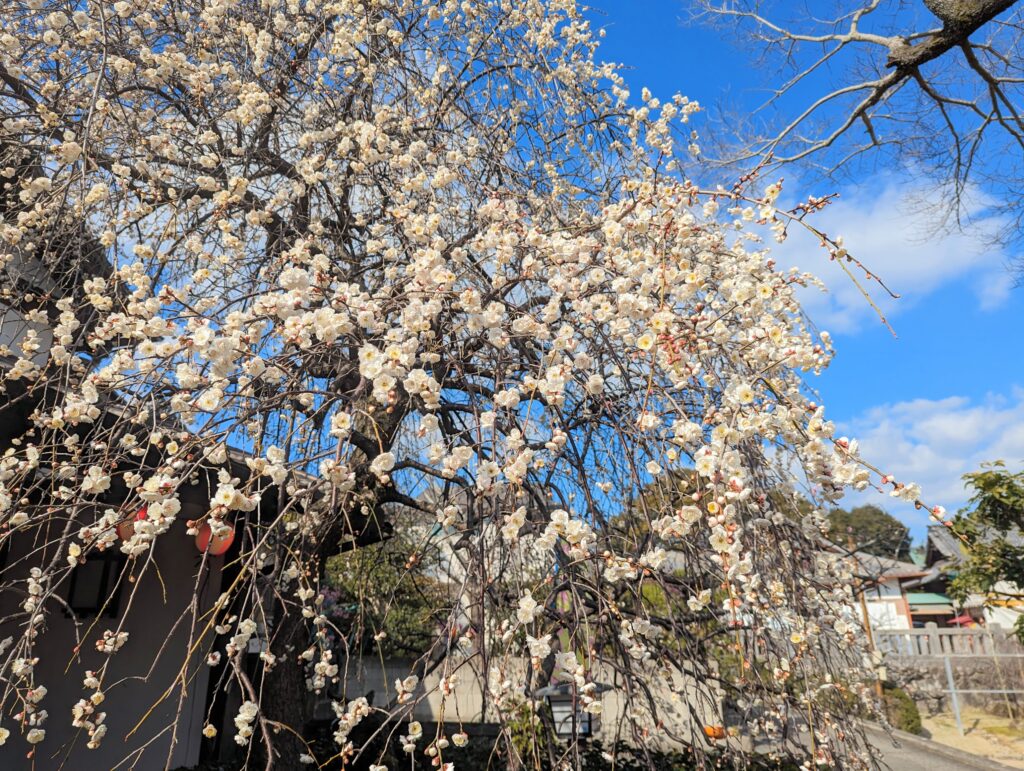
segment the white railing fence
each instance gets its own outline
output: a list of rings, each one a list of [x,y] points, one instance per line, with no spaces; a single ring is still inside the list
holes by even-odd
[[[971,628],[939,628],[933,621],[924,628],[910,629],[877,629],[873,633],[875,647],[882,656],[906,664],[916,663],[927,667],[930,662],[942,662],[946,684],[957,726],[962,737],[965,733],[961,713],[960,694],[980,694],[1001,696],[1005,702],[1009,715],[1015,717],[1016,696],[1024,693],[1023,689],[1007,687],[1010,683],[1004,673],[1005,665],[1015,669],[1024,658],[1024,648],[1014,635],[996,625]],[[980,664],[979,659],[989,659],[996,671],[1001,689],[964,688],[957,685],[953,665],[954,661],[965,664],[973,659],[975,667]]]
[[[930,622],[927,627],[907,630],[880,629],[874,630],[875,644],[878,650],[886,655],[903,657],[984,656],[1024,654],[1024,649],[1015,638],[997,625],[981,628],[940,628]]]

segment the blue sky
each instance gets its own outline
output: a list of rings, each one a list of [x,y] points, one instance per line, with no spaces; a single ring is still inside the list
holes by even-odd
[[[861,183],[801,185],[794,170],[785,171],[788,193],[797,197],[838,191],[841,199],[815,222],[832,235],[842,234],[849,250],[885,279],[902,298],[883,305],[898,336],[894,339],[835,266],[829,266],[812,240],[793,236],[781,249],[780,262],[798,265],[824,278],[831,293],[808,293],[804,303],[819,328],[831,331],[838,355],[829,371],[814,383],[842,433],[859,439],[866,458],[901,479],[922,484],[926,500],[954,510],[966,501],[960,477],[983,461],[1000,458],[1017,468],[1024,460],[1024,360],[1021,355],[1024,332],[1024,289],[1015,289],[1007,265],[1016,255],[1012,248],[990,247],[984,237],[1001,223],[979,208],[975,232],[935,236],[929,229],[928,215],[908,204],[908,199],[932,194],[901,169],[869,174]],[[683,24],[683,0],[598,0],[590,18],[607,32],[598,56],[628,65],[624,75],[635,95],[645,86],[664,99],[677,91],[708,106],[724,100],[751,110],[763,100],[762,82],[748,52],[714,29]],[[917,540],[922,539],[927,515],[873,492],[849,500],[880,504],[909,524]],[[710,129],[697,120],[695,128],[706,134]]]

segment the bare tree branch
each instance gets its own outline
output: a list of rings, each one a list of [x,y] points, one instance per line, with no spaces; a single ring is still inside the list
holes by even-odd
[[[923,0],[920,11],[882,0],[853,0],[838,3],[834,17],[821,19],[785,4],[754,2],[726,3],[698,0],[690,4],[694,21],[717,23],[759,43],[764,63],[778,65],[781,82],[758,113],[767,117],[770,110],[783,119],[769,118],[769,130],[751,139],[747,126],[733,133],[733,143],[720,142],[716,162],[746,164],[770,154],[773,164],[801,163],[825,174],[853,173],[867,164],[896,164],[914,172],[927,172],[946,192],[948,211],[960,225],[967,225],[978,211],[979,189],[996,198],[994,211],[1005,219],[999,240],[1013,240],[1023,216],[1019,203],[1024,186],[1024,156],[1021,152],[1024,68],[1020,54],[1022,11],[1017,0]],[[784,118],[783,97],[787,104],[804,99],[807,105],[791,118]],[[922,13],[936,17],[941,24],[932,27]]]

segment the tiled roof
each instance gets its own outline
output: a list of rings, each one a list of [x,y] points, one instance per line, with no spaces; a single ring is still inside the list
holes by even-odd
[[[961,543],[950,529],[942,525],[932,525],[928,527],[927,534],[929,547],[933,549],[946,559],[956,564],[964,561],[964,554],[961,547]],[[1013,546],[1018,547],[1024,546],[1024,533],[1017,530],[998,536],[1004,538]],[[988,543],[997,537],[994,532],[983,532],[980,539],[982,543]]]
[[[874,580],[886,580],[896,578],[906,578],[924,575],[926,571],[921,567],[909,562],[878,556],[861,551],[849,552],[833,544],[828,544],[828,550],[846,555],[855,562],[855,570],[859,577]]]
[[[932,525],[928,527],[927,534],[929,544],[945,558],[954,560],[958,562],[962,561],[963,557],[959,542],[951,531],[945,525]]]

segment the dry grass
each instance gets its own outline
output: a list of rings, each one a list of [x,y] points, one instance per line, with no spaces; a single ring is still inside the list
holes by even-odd
[[[950,713],[944,713],[931,717],[922,717],[922,724],[933,740],[1001,763],[1010,767],[1024,769],[1024,720],[1012,721],[1005,717],[995,716],[978,709],[968,707],[963,709],[962,716],[966,734],[962,738],[957,730],[954,716]]]

